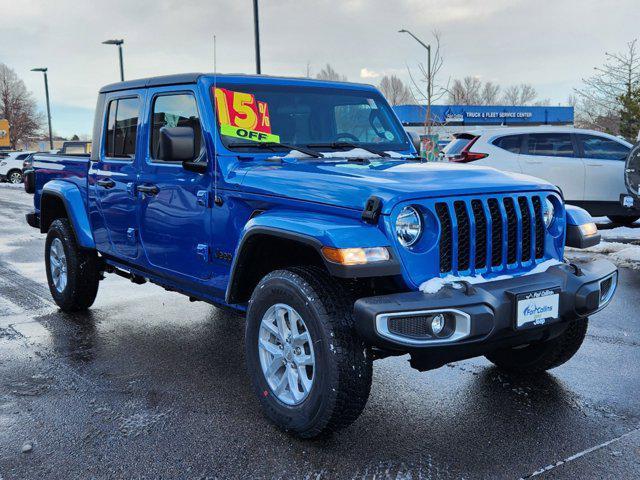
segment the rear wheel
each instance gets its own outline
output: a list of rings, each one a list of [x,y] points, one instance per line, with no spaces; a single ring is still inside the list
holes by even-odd
[[[23,177],[22,173],[18,170],[13,170],[7,173],[7,180],[9,183],[16,184],[22,183],[23,179]]]
[[[613,215],[607,217],[614,223],[625,225],[630,225],[634,223],[639,219],[640,219],[640,216],[619,216]]]
[[[520,374],[536,374],[554,368],[563,364],[573,357],[582,344],[586,334],[588,323],[587,319],[572,321],[561,335],[548,341],[532,344],[525,347],[512,348],[499,350],[487,355],[485,357],[501,369]]]
[[[88,309],[93,303],[96,297],[100,278],[99,263],[96,252],[82,249],[77,244],[73,230],[67,219],[57,219],[50,225],[45,245],[45,260],[48,283],[52,297],[61,310],[68,312],[74,312]]]
[[[311,438],[327,434],[345,427],[355,421],[365,407],[371,386],[372,364],[370,353],[354,331],[352,313],[353,305],[349,298],[323,270],[309,266],[275,271],[265,276],[254,290],[248,309],[245,342],[248,371],[265,415],[280,428],[303,438]]]

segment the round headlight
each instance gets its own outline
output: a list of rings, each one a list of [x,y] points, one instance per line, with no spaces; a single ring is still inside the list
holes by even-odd
[[[404,207],[398,216],[396,222],[396,233],[399,241],[403,246],[408,247],[416,243],[422,231],[422,223],[421,216],[415,208],[408,206],[409,207]]]
[[[550,199],[547,198],[545,202],[545,208],[543,213],[543,217],[546,228],[547,227],[548,229],[553,221],[555,211],[554,206]]]

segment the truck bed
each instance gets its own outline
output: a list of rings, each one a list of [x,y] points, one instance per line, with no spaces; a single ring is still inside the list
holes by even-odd
[[[40,200],[43,187],[48,181],[55,180],[74,183],[80,191],[82,198],[86,205],[87,198],[88,178],[88,171],[90,159],[90,154],[61,155],[57,154],[36,154],[33,159],[33,168],[35,172],[35,186],[34,205],[36,212],[40,212]]]

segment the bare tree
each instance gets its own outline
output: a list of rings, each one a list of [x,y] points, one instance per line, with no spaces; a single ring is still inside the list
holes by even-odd
[[[523,83],[518,85],[513,85],[506,88],[502,96],[502,103],[505,105],[512,105],[516,106],[531,105],[538,95],[536,89],[530,84]]]
[[[415,104],[412,92],[406,84],[398,77],[394,75],[385,75],[381,80],[379,84],[379,88],[387,100],[392,105]]]
[[[37,112],[36,102],[33,97],[32,93],[28,91],[24,83],[11,68],[0,62],[0,118],[4,118],[9,122],[10,130],[10,143],[12,148],[16,148],[18,142],[38,133],[43,122],[43,116]]]
[[[425,119],[425,130],[428,134],[431,130],[431,126],[435,124],[435,120],[431,114],[431,105],[443,97],[448,91],[448,81],[446,85],[439,83],[439,75],[444,63],[444,58],[441,51],[441,34],[437,31],[433,31],[434,40],[431,44],[431,63],[430,68],[423,63],[418,63],[418,68],[419,74],[415,75],[411,72],[411,68],[407,67],[412,86],[412,93],[416,103],[426,103],[427,107]]]
[[[451,88],[449,90],[449,103],[457,105],[477,105],[482,104],[481,98],[483,87],[481,80],[477,77],[467,76],[461,80],[457,79],[453,81]]]
[[[631,139],[637,135],[638,122],[633,113],[638,108],[638,100],[634,100],[640,95],[640,54],[637,49],[637,39],[628,43],[625,51],[618,53],[611,53],[605,52],[605,60],[603,65],[599,67],[593,67],[596,73],[592,76],[583,80],[584,87],[573,89],[579,100],[578,104],[582,120],[593,128],[615,134],[620,134]]]
[[[333,68],[329,63],[316,75],[316,78],[321,80],[336,81],[347,81],[347,77],[338,73]]]
[[[490,81],[487,81],[482,88],[481,97],[481,101],[483,105],[494,105],[499,103],[499,99],[501,88],[499,85],[494,83]]]

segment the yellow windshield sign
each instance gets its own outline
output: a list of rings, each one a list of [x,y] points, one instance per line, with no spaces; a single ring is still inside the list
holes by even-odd
[[[214,95],[217,115],[220,126],[220,133],[223,135],[258,142],[280,142],[280,136],[271,132],[271,125],[267,103],[256,100],[254,95],[242,92],[238,92],[220,88],[214,88]]]

